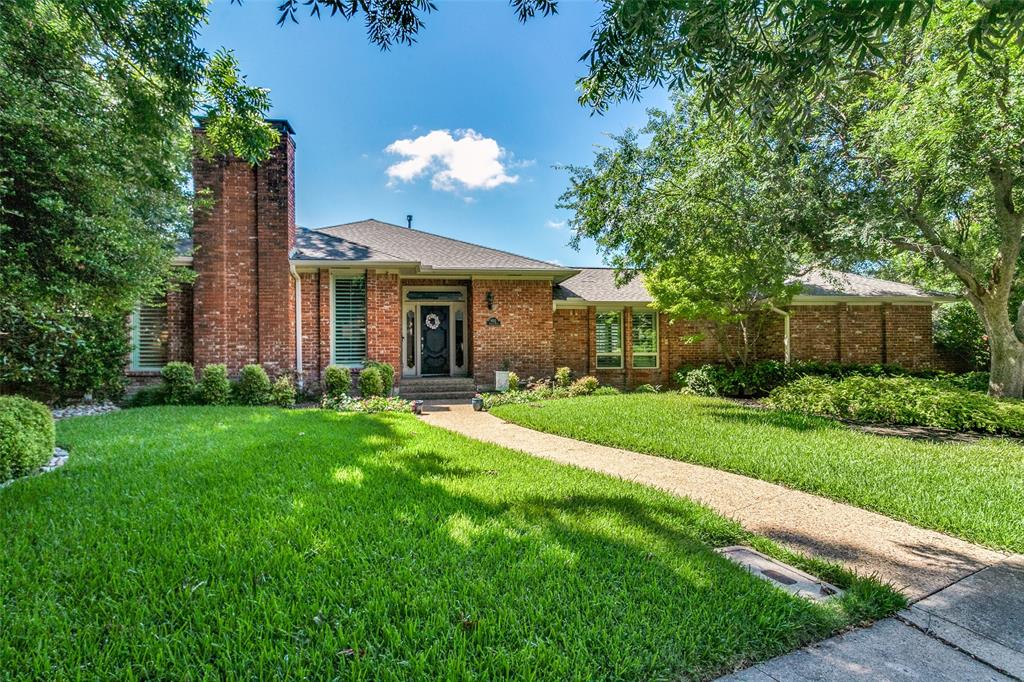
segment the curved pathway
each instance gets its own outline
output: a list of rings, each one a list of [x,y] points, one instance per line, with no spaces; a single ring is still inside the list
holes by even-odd
[[[1024,600],[1024,557],[1008,555],[849,505],[763,481],[697,465],[576,440],[523,428],[462,404],[426,404],[423,420],[460,434],[566,464],[597,471],[655,487],[699,501],[742,524],[746,529],[811,555],[834,561],[865,575],[874,575],[898,588],[915,604],[905,611],[866,630],[858,630],[737,673],[736,680],[813,679],[890,679],[895,680],[1024,679],[1024,627],[1019,626]]]

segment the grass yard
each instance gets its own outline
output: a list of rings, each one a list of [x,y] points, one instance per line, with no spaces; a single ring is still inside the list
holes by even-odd
[[[497,417],[538,430],[726,470],[833,498],[979,543],[1016,552],[1024,552],[1024,447],[1017,442],[994,438],[971,444],[934,443],[859,433],[827,419],[749,408],[722,400],[670,394],[631,394],[548,401],[534,404],[501,406],[492,410]]]
[[[785,558],[783,551],[703,507],[648,488],[541,460],[437,430],[408,415],[366,415],[256,408],[186,408],[158,407],[60,422],[57,442],[72,452],[68,466],[49,474],[19,481],[0,491],[0,679],[158,679],[303,677],[361,679],[628,679],[707,678],[748,661],[770,657],[854,623],[888,614],[902,605],[901,597],[872,581],[852,578],[837,568],[802,559],[798,564],[850,588],[845,598],[825,607],[790,596],[715,555],[710,547],[746,542]]]

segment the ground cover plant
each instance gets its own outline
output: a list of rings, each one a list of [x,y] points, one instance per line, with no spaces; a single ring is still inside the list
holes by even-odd
[[[932,443],[856,432],[830,419],[747,407],[725,400],[674,394],[623,394],[498,407],[493,412],[499,418],[539,430],[731,471],[854,504],[923,527],[936,529],[971,541],[1019,552],[1024,551],[1024,447],[1009,439],[983,439],[976,443]]]
[[[1016,400],[997,400],[985,394],[941,381],[900,377],[872,377],[854,376],[838,381],[808,376],[776,389],[764,400],[765,404],[776,409],[874,423],[929,426],[955,430],[1007,434],[1017,436],[1024,435],[1024,402]]]
[[[846,597],[828,607],[790,596],[714,554],[710,547],[749,542],[776,555],[782,551],[696,503],[645,487],[463,438],[402,414],[372,415],[240,407],[155,407],[61,421],[57,441],[73,453],[67,466],[49,475],[24,479],[0,492],[0,672],[13,678],[98,678],[291,677],[371,679],[699,679],[777,654],[863,618],[881,616],[903,602],[888,589],[807,559],[797,564],[849,588]]]

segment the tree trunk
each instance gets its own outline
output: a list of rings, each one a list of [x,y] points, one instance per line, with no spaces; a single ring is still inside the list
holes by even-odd
[[[1024,398],[1024,346],[1010,322],[1006,310],[1006,302],[988,300],[979,305],[975,304],[988,334],[991,358],[990,369],[989,395],[995,397]]]

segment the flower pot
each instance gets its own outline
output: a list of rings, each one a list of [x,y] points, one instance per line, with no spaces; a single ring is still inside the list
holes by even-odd
[[[424,400],[413,400],[413,413],[417,415],[422,415],[422,411]]]
[[[473,397],[472,400],[472,406],[474,411],[482,411],[483,407],[483,401],[482,397]]]
[[[495,371],[495,390],[503,392],[508,390],[510,371]]]

